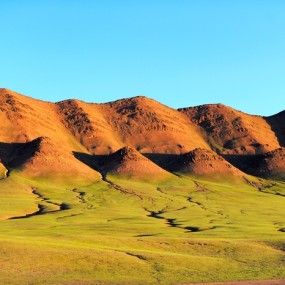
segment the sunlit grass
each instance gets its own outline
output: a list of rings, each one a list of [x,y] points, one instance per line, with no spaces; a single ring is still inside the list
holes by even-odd
[[[75,185],[74,181],[52,182],[45,179],[29,179],[13,172],[9,178],[0,181],[1,217],[19,216],[38,211],[38,205],[42,205],[42,213],[28,218],[4,220],[0,221],[1,227],[0,237],[1,245],[0,249],[1,267],[0,284],[176,284],[186,282],[285,278],[285,233],[281,230],[285,227],[284,186],[281,182],[263,182],[266,186],[261,191],[242,181],[214,181],[182,177],[156,183],[111,177],[107,178],[114,183],[114,188],[102,181],[86,182],[78,178]],[[31,189],[36,189],[37,195],[33,194]],[[65,206],[60,211],[60,204]]]

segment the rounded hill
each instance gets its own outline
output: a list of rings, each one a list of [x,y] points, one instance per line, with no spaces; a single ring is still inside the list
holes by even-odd
[[[101,167],[102,173],[105,175],[112,174],[124,176],[137,179],[151,179],[158,180],[167,178],[172,176],[172,175],[160,167],[144,156],[136,150],[130,147],[123,147],[116,152],[108,156],[103,163]]]
[[[170,164],[168,168],[172,171],[175,172],[197,176],[208,176],[213,178],[224,175],[227,176],[241,176],[243,173],[229,163],[222,157],[214,152],[213,151],[199,148],[181,155]]]

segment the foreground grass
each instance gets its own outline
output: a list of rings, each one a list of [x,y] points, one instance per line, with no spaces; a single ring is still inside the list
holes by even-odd
[[[0,199],[1,203],[0,217],[20,216],[37,211],[40,204],[41,214],[26,218],[1,220],[0,247],[1,266],[0,271],[0,284],[170,284],[234,280],[285,278],[285,233],[281,230],[285,227],[284,184],[267,182],[266,187],[260,190],[240,181],[230,183],[224,182],[197,180],[185,177],[174,179],[158,184],[119,179],[115,177],[108,177],[114,183],[112,187],[104,182],[96,182],[86,185],[82,182],[74,186],[67,181],[55,184],[42,180],[30,180],[16,173],[10,177],[0,181]],[[33,194],[31,189],[36,189],[37,195]]]

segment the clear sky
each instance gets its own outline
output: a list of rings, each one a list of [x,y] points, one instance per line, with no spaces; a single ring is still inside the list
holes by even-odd
[[[1,23],[0,62],[0,86],[5,87],[29,96],[50,101],[58,101],[69,98],[76,98],[90,102],[105,102],[133,96],[142,95],[155,99],[174,108],[219,102],[249,113],[265,115],[271,115],[285,109],[285,0],[128,0],[0,0]]]

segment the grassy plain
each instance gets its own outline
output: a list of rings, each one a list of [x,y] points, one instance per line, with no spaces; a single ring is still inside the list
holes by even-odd
[[[30,179],[22,176],[20,172],[12,172],[8,178],[0,180],[0,261],[0,284],[166,284],[236,280],[285,278],[285,209],[284,205],[285,187],[284,182],[262,181],[251,178],[256,183],[251,185],[242,180],[226,181],[203,180],[189,177],[175,177],[165,181],[156,183],[130,180],[112,176],[107,177],[112,184],[101,181],[87,184],[77,179],[76,185],[68,180],[54,183],[43,179]]]

